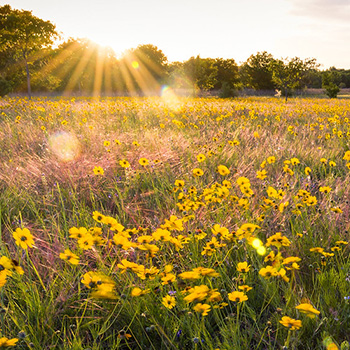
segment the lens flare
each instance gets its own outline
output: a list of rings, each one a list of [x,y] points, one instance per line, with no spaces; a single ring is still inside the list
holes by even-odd
[[[62,131],[58,131],[49,137],[49,148],[60,160],[65,161],[69,161],[73,160],[79,156],[80,152],[80,144],[76,136],[70,133]]]
[[[266,253],[266,248],[263,246],[261,246],[257,248],[257,253],[260,255],[265,255]]]
[[[137,61],[133,61],[131,64],[134,69],[138,69],[139,67],[139,63]]]
[[[166,105],[171,109],[176,111],[180,110],[181,106],[181,104],[178,98],[172,88],[168,86],[163,86],[161,92],[161,96]]]
[[[262,241],[260,239],[256,238],[252,243],[252,246],[256,249],[257,249],[263,245]]]

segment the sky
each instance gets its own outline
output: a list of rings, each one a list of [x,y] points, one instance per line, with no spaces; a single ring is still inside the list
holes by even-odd
[[[194,56],[217,58],[233,58],[239,64],[243,63],[249,56],[265,50],[276,58],[316,58],[321,70],[331,67],[350,69],[350,0],[175,0],[20,0],[0,0],[0,5],[10,4],[12,8],[31,10],[35,16],[51,21],[64,38],[88,38],[101,45],[110,46],[119,56],[128,49],[136,47],[141,44],[153,44],[163,51],[169,61],[184,61]]]

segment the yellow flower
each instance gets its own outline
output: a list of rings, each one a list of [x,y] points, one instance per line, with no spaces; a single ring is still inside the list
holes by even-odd
[[[86,287],[92,291],[91,296],[95,298],[102,299],[116,299],[117,297],[115,290],[115,282],[109,277],[99,272],[88,271],[90,272],[85,273],[81,281]]]
[[[343,159],[349,161],[350,159],[350,151],[346,151],[344,155]]]
[[[308,317],[313,318],[314,318],[321,313],[320,312],[312,306],[311,304],[307,303],[303,303],[296,306],[296,309],[303,313],[305,313]]]
[[[11,271],[14,267],[14,265],[12,261],[13,260],[11,260],[5,256],[2,256],[0,259],[0,272],[4,272],[8,271],[9,276],[11,274],[10,269]]]
[[[118,263],[117,266],[121,271],[121,273],[125,273],[126,271],[130,271],[130,270],[135,272],[138,271],[140,266],[136,263],[132,262],[127,261],[129,260],[124,259],[120,262],[122,263]]]
[[[258,178],[262,180],[266,178],[267,177],[267,173],[265,169],[261,171],[257,171],[256,176]]]
[[[0,338],[0,349],[3,348],[15,346],[19,339],[15,338],[11,339],[5,338],[7,337],[4,337]]]
[[[107,216],[106,215],[103,219],[102,223],[108,226],[111,231],[114,231],[121,232],[124,230],[124,226],[119,223],[115,218]]]
[[[27,228],[21,229],[22,228],[17,228],[15,232],[13,234],[14,239],[16,240],[16,244],[21,247],[21,248],[26,250],[29,247],[33,247],[34,241],[33,237],[29,230]]]
[[[209,287],[205,285],[199,285],[201,286],[196,286],[190,289],[189,292],[190,294],[185,297],[184,300],[189,303],[194,302],[198,302],[204,300],[210,293]]]
[[[7,273],[3,273],[6,271],[4,270],[0,272],[0,287],[4,286],[6,283]]]
[[[298,158],[291,158],[291,160],[290,160],[292,165],[296,165],[301,163],[300,162]]]
[[[278,276],[278,272],[277,269],[269,265],[265,267],[267,268],[261,268],[259,272],[260,275],[266,279],[270,279],[269,278],[274,276]]]
[[[284,259],[283,260],[282,264],[285,265],[296,263],[301,261],[302,260],[298,257],[288,257]]]
[[[184,187],[185,183],[183,180],[175,180],[175,186],[179,188]]]
[[[202,316],[207,316],[211,309],[211,306],[207,304],[198,303],[193,309],[197,312],[202,314]]]
[[[118,248],[120,248],[124,250],[128,250],[136,245],[136,244],[129,241],[126,237],[121,234],[123,233],[118,233],[113,236],[113,244]]]
[[[214,236],[215,236],[219,235],[223,237],[227,237],[229,235],[229,231],[226,227],[222,227],[218,224],[215,224],[213,228],[211,230]]]
[[[201,278],[201,276],[199,272],[191,271],[187,271],[189,272],[184,272],[178,275],[178,277],[180,277],[182,279],[187,280],[185,279],[195,280]]]
[[[77,265],[79,262],[79,258],[76,254],[72,253],[69,249],[67,249],[63,252],[65,253],[60,253],[59,257],[63,260],[67,260],[69,262],[74,265]]]
[[[305,170],[304,169],[306,175],[309,175],[311,172],[311,168],[310,167],[306,167]]]
[[[221,275],[214,270],[215,269],[202,267],[198,267],[193,269],[193,272],[198,273],[202,276],[214,277],[218,277]]]
[[[248,298],[243,292],[237,291],[235,291],[231,293],[228,293],[228,296],[229,300],[239,303],[243,302],[249,299]]]
[[[93,219],[98,222],[102,222],[105,216],[97,211],[94,211],[93,214]]]
[[[267,194],[269,197],[276,198],[278,197],[278,194],[277,189],[276,191],[273,187],[269,186],[267,190]]]
[[[198,177],[203,176],[204,173],[203,170],[199,169],[200,168],[196,168],[194,169],[193,170],[193,176]]]
[[[78,243],[79,247],[85,250],[87,250],[91,249],[94,244],[94,238],[91,234],[87,233],[87,234],[81,237],[78,241]]]
[[[239,262],[237,265],[237,271],[240,272],[245,273],[249,271],[250,269],[250,264],[249,266],[247,262]]]
[[[162,300],[162,303],[166,308],[171,309],[176,305],[176,302],[175,297],[169,295],[165,296]]]
[[[81,281],[86,287],[90,289],[97,288],[98,285],[105,284],[110,284],[114,286],[115,284],[113,280],[110,277],[103,274],[99,272],[89,271],[83,275],[83,277]]]
[[[104,173],[104,172],[103,168],[99,166],[95,166],[93,170],[94,174],[97,175],[103,175]]]
[[[161,241],[165,242],[166,241],[170,241],[171,239],[171,235],[170,231],[169,231],[165,229],[158,228],[155,232],[152,233],[152,237],[153,237],[155,241]]]
[[[239,286],[238,289],[242,290],[243,292],[247,292],[251,290],[253,288],[247,285],[241,285],[243,286]]]
[[[161,284],[164,285],[168,285],[166,284],[172,283],[176,281],[176,275],[175,275],[171,273],[167,273],[166,275],[161,278],[162,282]]]
[[[130,164],[127,160],[123,159],[119,161],[120,166],[122,166],[124,168],[129,168],[130,166]]]
[[[156,245],[152,244],[144,243],[146,244],[140,245],[139,244],[138,249],[145,251],[147,251],[150,257],[154,257],[159,250],[159,249]]]
[[[201,154],[197,155],[197,160],[198,162],[202,162],[206,160],[206,156],[204,154]]]
[[[136,297],[149,293],[150,291],[149,289],[143,290],[137,287],[136,287],[132,289],[131,294],[132,297]]]
[[[171,230],[182,231],[184,230],[183,226],[183,222],[182,219],[178,219],[176,216],[172,215],[171,215],[169,219],[165,219],[165,224],[161,225],[161,228]]]
[[[149,164],[149,160],[145,158],[140,158],[139,160],[139,164],[143,166],[147,166]]]
[[[97,286],[93,289],[91,293],[91,297],[98,299],[117,299],[117,295],[115,290],[115,286],[114,282],[110,281],[106,282],[105,284],[102,280],[102,283],[97,283]]]
[[[246,184],[250,184],[250,180],[248,178],[244,177],[239,177],[236,181],[236,183],[240,186],[242,186]]]
[[[278,248],[280,248],[282,246],[289,246],[291,243],[289,239],[281,234],[281,232],[277,232],[276,234],[268,238],[266,244],[267,247],[271,245],[275,246]]]
[[[332,188],[327,186],[322,186],[319,188],[319,192],[323,193],[327,193],[326,194],[332,191]]]
[[[316,248],[311,248],[309,249],[311,253],[312,252],[323,253],[324,251],[324,249],[320,247],[314,247]]]
[[[296,320],[291,318],[287,316],[284,316],[280,322],[282,325],[290,329],[291,330],[296,330],[301,328],[302,326],[302,322],[300,320]]]
[[[79,229],[75,227],[73,227],[69,229],[70,238],[76,239],[80,239],[81,238],[87,234],[87,229],[83,227],[80,227]]]
[[[229,174],[230,174],[230,170],[225,166],[224,165],[220,165],[217,167],[217,171],[220,175],[225,176]]]

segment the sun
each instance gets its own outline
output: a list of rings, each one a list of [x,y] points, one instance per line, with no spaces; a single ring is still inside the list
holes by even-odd
[[[109,33],[103,32],[99,33],[98,31],[94,33],[89,35],[89,39],[95,43],[103,48],[108,48],[112,49],[116,56],[116,57],[120,58],[131,48],[130,44],[129,44],[125,42],[125,38],[122,39],[124,40],[115,40],[117,39],[115,34],[113,33]]]

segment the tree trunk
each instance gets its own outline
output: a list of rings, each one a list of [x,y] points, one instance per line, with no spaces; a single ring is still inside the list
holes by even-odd
[[[23,52],[23,55],[25,63],[27,79],[27,83],[28,95],[29,101],[31,98],[31,90],[30,79],[30,75],[27,59],[25,52]]]
[[[285,102],[287,102],[288,96],[287,84],[285,84]]]

